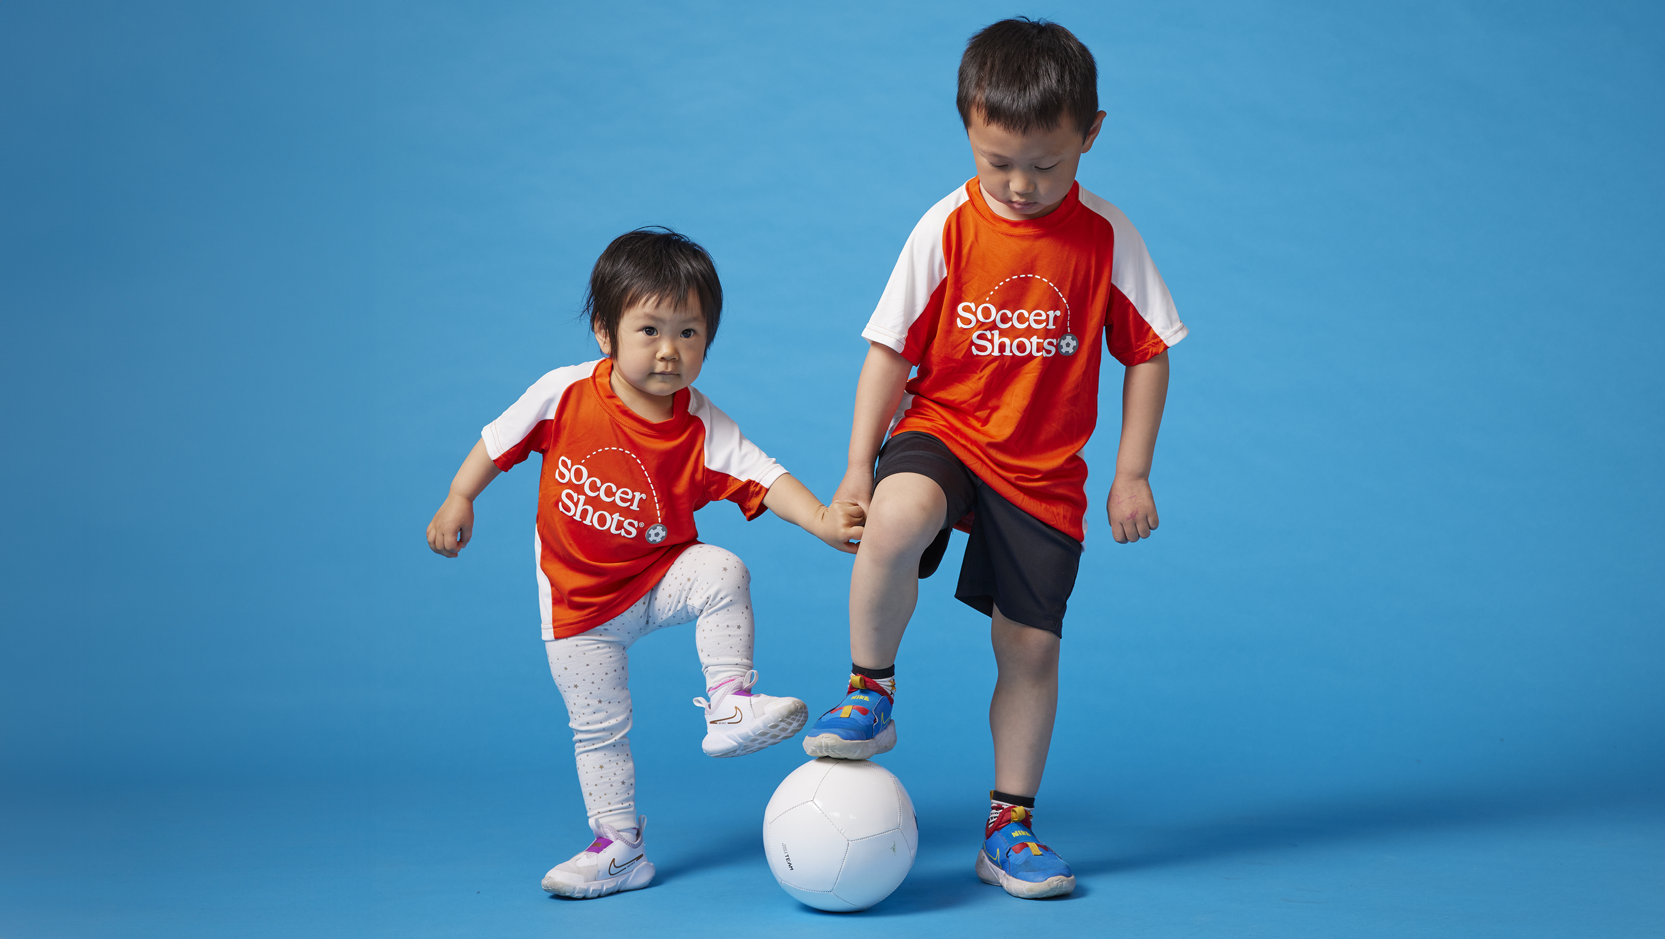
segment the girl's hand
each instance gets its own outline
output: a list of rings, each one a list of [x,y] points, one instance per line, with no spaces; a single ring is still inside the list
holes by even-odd
[[[835,501],[832,506],[823,506],[818,510],[815,534],[830,546],[845,553],[856,553],[864,528],[865,514],[859,506],[852,502]]]
[[[455,558],[471,539],[474,516],[472,501],[454,493],[446,498],[427,528],[427,537],[430,548],[436,553],[448,558]]]

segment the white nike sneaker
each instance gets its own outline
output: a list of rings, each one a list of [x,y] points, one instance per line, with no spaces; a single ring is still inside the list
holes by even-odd
[[[705,710],[708,730],[702,745],[703,753],[713,757],[732,757],[755,752],[795,736],[807,721],[807,705],[797,698],[769,696],[750,692],[757,680],[757,671],[751,670],[744,679],[730,678],[712,690],[709,703],[703,696],[694,698],[693,703]]]
[[[609,825],[595,824],[596,839],[588,848],[550,870],[542,879],[542,889],[552,894],[577,899],[596,898],[617,892],[637,889],[647,886],[655,875],[655,866],[645,858],[645,816],[640,816],[636,836],[633,841]]]

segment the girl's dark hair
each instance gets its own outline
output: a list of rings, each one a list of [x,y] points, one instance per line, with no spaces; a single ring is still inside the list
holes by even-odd
[[[1096,63],[1091,53],[1069,30],[1055,23],[1021,17],[997,22],[984,28],[968,40],[958,73],[957,109],[968,128],[974,112],[990,123],[1020,134],[1055,129],[1066,115],[1085,138],[1098,111]]]
[[[650,301],[668,301],[679,307],[687,303],[691,294],[697,298],[705,324],[707,350],[717,334],[722,306],[722,288],[711,257],[700,245],[683,235],[662,226],[647,226],[619,236],[602,252],[593,269],[583,307],[593,331],[605,335],[615,355],[618,348],[618,327],[624,311],[637,304]]]

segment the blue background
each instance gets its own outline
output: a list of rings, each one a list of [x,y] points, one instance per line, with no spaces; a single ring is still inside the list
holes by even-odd
[[[594,356],[576,313],[589,265],[610,238],[643,223],[674,225],[714,252],[729,299],[701,387],[823,498],[840,477],[862,325],[914,220],[972,170],[951,99],[962,42],[982,24],[1019,12],[1058,18],[1098,55],[1106,128],[1079,177],[1139,225],[1186,321],[1153,480],[1163,524],[1153,541],[1123,548],[1093,526],[1067,631],[1061,712],[1040,809],[1041,832],[1082,875],[1072,899],[1024,905],[976,882],[970,870],[992,773],[985,719],[993,672],[984,623],[950,598],[954,564],[929,583],[900,660],[903,745],[883,760],[908,786],[921,814],[921,854],[910,880],[866,919],[916,935],[1057,930],[1135,936],[1653,936],[1665,931],[1665,594],[1661,587],[1661,235],[1665,16],[1646,4],[1049,4],[957,4],[0,4],[0,387],[8,548],[0,579],[0,930],[10,939],[60,936],[718,934],[846,935],[857,923],[797,907],[769,879],[757,835],[772,786],[803,758],[793,744],[736,762],[701,757],[691,629],[651,636],[633,655],[640,790],[661,878],[650,890],[586,904],[547,899],[537,878],[587,840],[560,702],[542,660],[529,551],[536,468],[506,474],[479,500],[477,540],[457,562],[432,556],[421,533],[478,430],[545,370]],[[749,524],[723,504],[701,512],[702,533],[752,565],[764,687],[829,707],[843,677],[848,561],[772,516]],[[1088,495],[1101,504],[1113,463],[1118,369],[1109,370]]]

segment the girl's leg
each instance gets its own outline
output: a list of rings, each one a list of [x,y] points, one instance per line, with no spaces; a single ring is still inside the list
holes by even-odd
[[[694,545],[683,552],[649,596],[648,629],[697,619],[695,639],[710,698],[698,697],[693,702],[705,711],[707,730],[701,750],[712,757],[733,757],[752,753],[795,736],[807,719],[807,707],[797,698],[772,696],[753,692],[756,674],[752,669],[753,623],[748,571],[738,557],[726,550],[708,545]]]
[[[745,680],[752,667],[754,625],[749,585],[749,572],[740,558],[723,548],[698,543],[683,552],[647,598],[646,628],[654,629],[697,620],[695,642],[708,689],[715,689],[729,679]]]
[[[592,829],[599,823],[619,829],[633,829],[637,824],[634,799],[634,769],[627,735],[632,725],[632,709],[628,681],[628,638],[608,630],[617,620],[587,633],[545,642],[552,675],[566,704],[572,730],[579,779]],[[627,617],[646,605],[640,602],[619,619]]]

